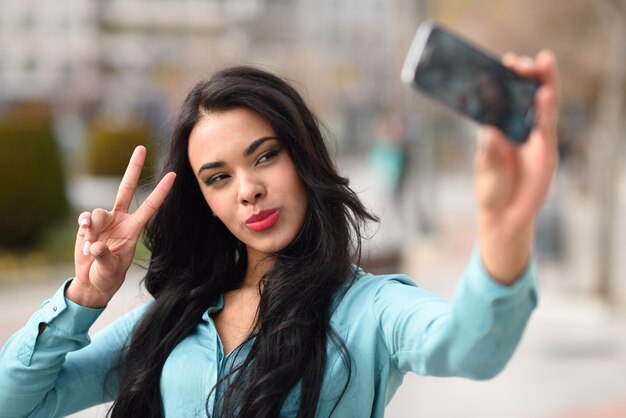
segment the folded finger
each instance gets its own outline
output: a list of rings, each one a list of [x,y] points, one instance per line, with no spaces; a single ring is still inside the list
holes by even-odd
[[[555,97],[557,106],[559,102],[560,86],[560,82],[558,70],[554,53],[548,49],[544,49],[537,54],[536,62],[540,80],[543,85],[549,86],[555,91],[556,95]]]
[[[507,52],[502,56],[501,60],[502,64],[508,67],[512,67],[514,66],[516,61],[517,61],[518,55],[512,52]]]
[[[98,238],[102,231],[109,225],[111,216],[110,212],[100,208],[93,211],[90,217],[90,223],[86,230],[84,235],[83,252],[85,256],[89,255],[89,249],[92,243],[98,240]]]
[[[87,211],[81,213],[77,219],[77,220],[79,227],[79,231],[78,233],[83,237],[86,231],[89,227],[91,223],[91,212]]]
[[[120,268],[120,260],[118,256],[116,256],[106,244],[102,242],[96,242],[91,245],[89,252],[89,255],[93,257],[98,266],[98,270],[101,275],[108,278],[113,277],[117,274]],[[106,291],[109,289],[99,289]]]
[[[538,119],[537,122],[537,126],[547,140],[556,144],[557,140],[558,99],[557,93],[552,86],[544,85],[539,90],[537,93],[536,103]]]
[[[91,223],[91,212],[85,211],[80,214],[77,220],[79,226],[76,239],[75,246],[75,258],[82,254],[84,255],[84,246],[85,236]]]
[[[524,78],[528,78],[539,79],[538,68],[534,59],[530,57],[526,56],[519,56],[513,64],[512,68],[518,75]]]

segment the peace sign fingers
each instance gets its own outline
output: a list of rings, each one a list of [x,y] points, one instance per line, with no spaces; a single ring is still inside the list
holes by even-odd
[[[128,166],[120,184],[112,213],[119,212],[127,213],[137,188],[142,169],[145,161],[146,153],[146,148],[138,145],[135,149],[130,159]],[[148,197],[140,206],[132,216],[136,221],[139,227],[142,228],[154,214],[162,203],[172,187],[175,177],[175,173],[167,173]]]
[[[146,156],[146,148],[143,146],[137,146],[130,159],[126,170],[120,183],[114,205],[112,211],[107,211],[103,209],[96,209],[90,215],[84,214],[83,219],[89,224],[85,229],[83,236],[83,244],[82,253],[87,258],[90,254],[90,246],[95,242],[112,238],[117,240],[130,237],[132,242],[138,236],[142,227],[148,221],[131,223],[122,221],[126,219],[134,218],[128,211],[138,186],[139,180]]]
[[[112,212],[101,208],[82,213],[79,218],[79,230],[77,234],[75,249],[75,257],[76,279],[68,289],[66,294],[71,300],[84,306],[96,307],[105,305],[122,284],[132,260],[141,230],[162,204],[172,187],[176,176],[173,172],[167,173],[150,194],[134,213],[127,213],[137,188],[146,153],[145,147],[139,145],[132,155],[127,169],[122,179]]]

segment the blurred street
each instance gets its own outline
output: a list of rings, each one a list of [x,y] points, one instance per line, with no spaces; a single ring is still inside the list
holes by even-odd
[[[351,186],[382,222],[364,232],[362,266],[373,273],[406,273],[421,286],[450,299],[476,241],[472,172],[474,126],[400,81],[399,76],[417,26],[428,19],[448,27],[496,58],[509,50],[528,57],[547,47],[557,55],[561,86],[558,132],[561,168],[537,221],[536,258],[540,293],[538,307],[511,362],[499,376],[486,382],[408,375],[387,409],[388,418],[626,418],[626,215],[626,177],[623,144],[626,115],[626,0],[571,0],[567,2],[526,1],[354,0],[312,2],[305,0],[69,0],[58,2],[39,0],[0,0],[0,318],[0,347],[74,271],[69,261],[75,230],[67,226],[68,214],[111,205],[128,156],[139,143],[149,148],[144,181],[148,185],[159,158],[157,152],[169,136],[185,91],[195,82],[226,66],[246,63],[281,74],[293,84],[328,129],[323,133],[342,173],[351,179]],[[93,328],[94,333],[148,298],[140,287],[143,270],[133,266],[126,282]],[[76,414],[73,418],[106,417],[105,405]]]
[[[496,378],[483,383],[455,378],[434,378],[408,375],[387,410],[387,416],[394,418],[425,417],[430,418],[622,418],[626,416],[626,312],[618,309],[612,310],[606,305],[591,297],[563,291],[561,274],[564,270],[541,262],[538,266],[541,292],[539,306],[529,324],[522,342],[508,367]],[[382,222],[376,238],[366,245],[368,254],[374,255],[398,244],[404,260],[398,270],[408,274],[422,286],[444,296],[452,297],[458,276],[462,271],[474,243],[474,215],[471,176],[447,176],[437,182],[438,233],[432,238],[412,238],[404,242],[396,233],[402,230],[402,225],[390,225],[401,218],[390,216],[385,207],[378,207]],[[50,273],[58,277],[22,286],[4,286],[0,293],[0,344],[25,321],[43,300],[52,295],[63,279],[72,273],[69,267]],[[134,269],[119,293],[94,327],[94,332],[147,298],[138,289],[142,270]],[[353,185],[370,207],[381,203],[381,194],[369,185],[369,176],[361,164],[347,163],[342,167],[353,181]],[[105,409],[100,407],[74,415],[75,418],[104,417]]]
[[[502,373],[494,379],[483,382],[454,378],[437,378],[408,375],[387,409],[387,416],[397,418],[421,417],[440,418],[626,418],[626,311],[623,306],[612,308],[589,293],[572,290],[571,267],[548,262],[537,262],[540,292],[539,305],[529,323],[525,335],[512,360]],[[436,197],[427,203],[437,209],[436,232],[431,238],[419,237],[405,241],[401,249],[404,262],[399,270],[410,275],[419,285],[447,297],[453,297],[456,284],[475,243],[475,212],[471,171],[469,167],[456,174],[438,177],[435,185]],[[368,175],[359,171],[357,163],[345,166],[354,187],[369,204],[376,207],[381,219],[378,241],[371,246],[373,252],[401,241],[411,224],[410,217],[416,215],[410,202],[403,202],[410,208],[399,219],[395,208],[380,206],[382,202],[390,202],[367,185]],[[568,229],[565,239],[579,243],[592,239],[585,225],[584,205],[569,205],[568,215],[574,220],[574,227]],[[419,185],[413,176],[405,189],[407,193],[418,191]],[[566,181],[556,179],[553,189],[563,188]]]

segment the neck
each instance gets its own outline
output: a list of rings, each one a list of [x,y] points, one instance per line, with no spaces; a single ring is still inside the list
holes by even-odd
[[[248,264],[243,283],[241,287],[244,288],[253,287],[258,288],[261,278],[274,264],[274,258],[265,254],[248,251]]]

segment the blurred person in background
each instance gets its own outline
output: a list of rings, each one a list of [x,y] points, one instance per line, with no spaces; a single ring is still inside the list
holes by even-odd
[[[380,417],[406,373],[486,379],[496,375],[510,360],[537,300],[531,252],[534,223],[558,162],[556,130],[558,77],[553,54],[544,50],[534,59],[509,55],[506,63],[523,76],[537,78],[542,84],[536,96],[538,121],[527,143],[516,148],[495,128],[483,127],[476,156],[475,187],[479,211],[477,244],[452,303],[419,288],[404,274],[372,275],[358,268],[362,226],[374,219],[336,170],[323,141],[317,120],[297,92],[280,77],[251,67],[228,68],[197,84],[184,101],[167,153],[161,181],[134,213],[128,213],[147,151],[139,146],[132,156],[112,210],[97,209],[79,215],[75,252],[75,277],[67,281],[5,345],[0,356],[0,417],[40,417],[61,416],[112,400],[111,417],[367,417]],[[123,283],[144,226],[146,244],[152,253],[144,284],[154,298],[90,339],[88,330]]]

